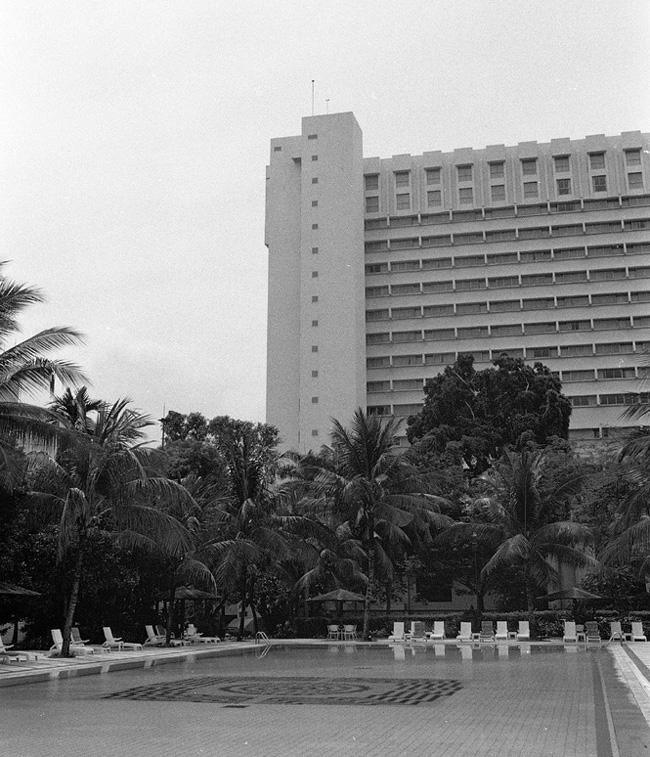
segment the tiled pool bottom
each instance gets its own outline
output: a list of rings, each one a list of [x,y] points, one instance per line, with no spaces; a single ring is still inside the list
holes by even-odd
[[[1,723],[3,751],[13,755],[160,755],[171,748],[193,755],[385,755],[396,750],[441,755],[506,755],[591,757],[648,755],[648,726],[616,672],[611,651],[529,646],[472,647],[448,645],[402,647],[333,645],[319,648],[272,647],[268,653],[213,657],[102,676],[74,678],[0,690]]]

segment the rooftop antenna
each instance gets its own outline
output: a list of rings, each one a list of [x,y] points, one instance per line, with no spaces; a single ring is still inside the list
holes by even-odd
[[[326,105],[326,114],[330,113],[329,112],[329,103],[330,99],[328,97],[325,101]]]
[[[315,80],[313,79],[311,80],[312,94],[312,100],[311,115],[314,116],[315,98]]]

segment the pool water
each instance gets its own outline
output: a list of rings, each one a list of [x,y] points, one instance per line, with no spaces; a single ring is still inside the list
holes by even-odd
[[[128,754],[160,756],[161,749],[182,749],[184,754],[229,755],[383,755],[407,747],[426,755],[500,755],[599,757],[616,753],[616,729],[642,728],[642,740],[649,734],[644,719],[630,720],[630,706],[625,689],[618,686],[611,656],[605,648],[592,650],[538,645],[428,645],[365,645],[275,646],[237,654],[194,657],[186,661],[96,676],[79,677],[0,690],[5,753],[37,757],[50,754],[97,755]],[[15,730],[22,717],[26,723],[24,733]],[[5,741],[6,726],[10,727],[11,739]]]

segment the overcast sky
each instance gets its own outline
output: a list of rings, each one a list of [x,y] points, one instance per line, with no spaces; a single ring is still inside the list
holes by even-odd
[[[311,80],[316,79],[316,112],[353,111],[363,131],[365,156],[464,147],[650,129],[650,2],[646,0],[384,0],[341,2],[294,0],[221,2],[214,0],[80,2],[76,0],[0,0],[1,135],[0,238],[8,276],[43,288],[48,303],[31,308],[21,320],[25,335],[53,325],[72,325],[86,334],[86,345],[69,353],[92,377],[92,395],[110,400],[126,395],[156,419],[165,409],[264,420],[265,397],[267,256],[263,241],[265,168],[270,138],[300,133],[300,117],[311,113]]]

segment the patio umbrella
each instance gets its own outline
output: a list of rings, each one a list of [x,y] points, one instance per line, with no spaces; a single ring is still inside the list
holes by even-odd
[[[345,601],[362,602],[366,599],[364,596],[340,588],[308,599],[309,602],[326,601],[337,601],[341,602]]]
[[[15,585],[3,582],[0,582],[0,594],[4,595],[23,596],[41,596],[39,592]]]
[[[579,601],[588,602],[594,602],[603,599],[601,596],[574,586],[570,588],[550,593],[537,598],[537,599],[550,601],[559,600],[571,600],[573,605],[573,615],[576,616],[577,605]]]

